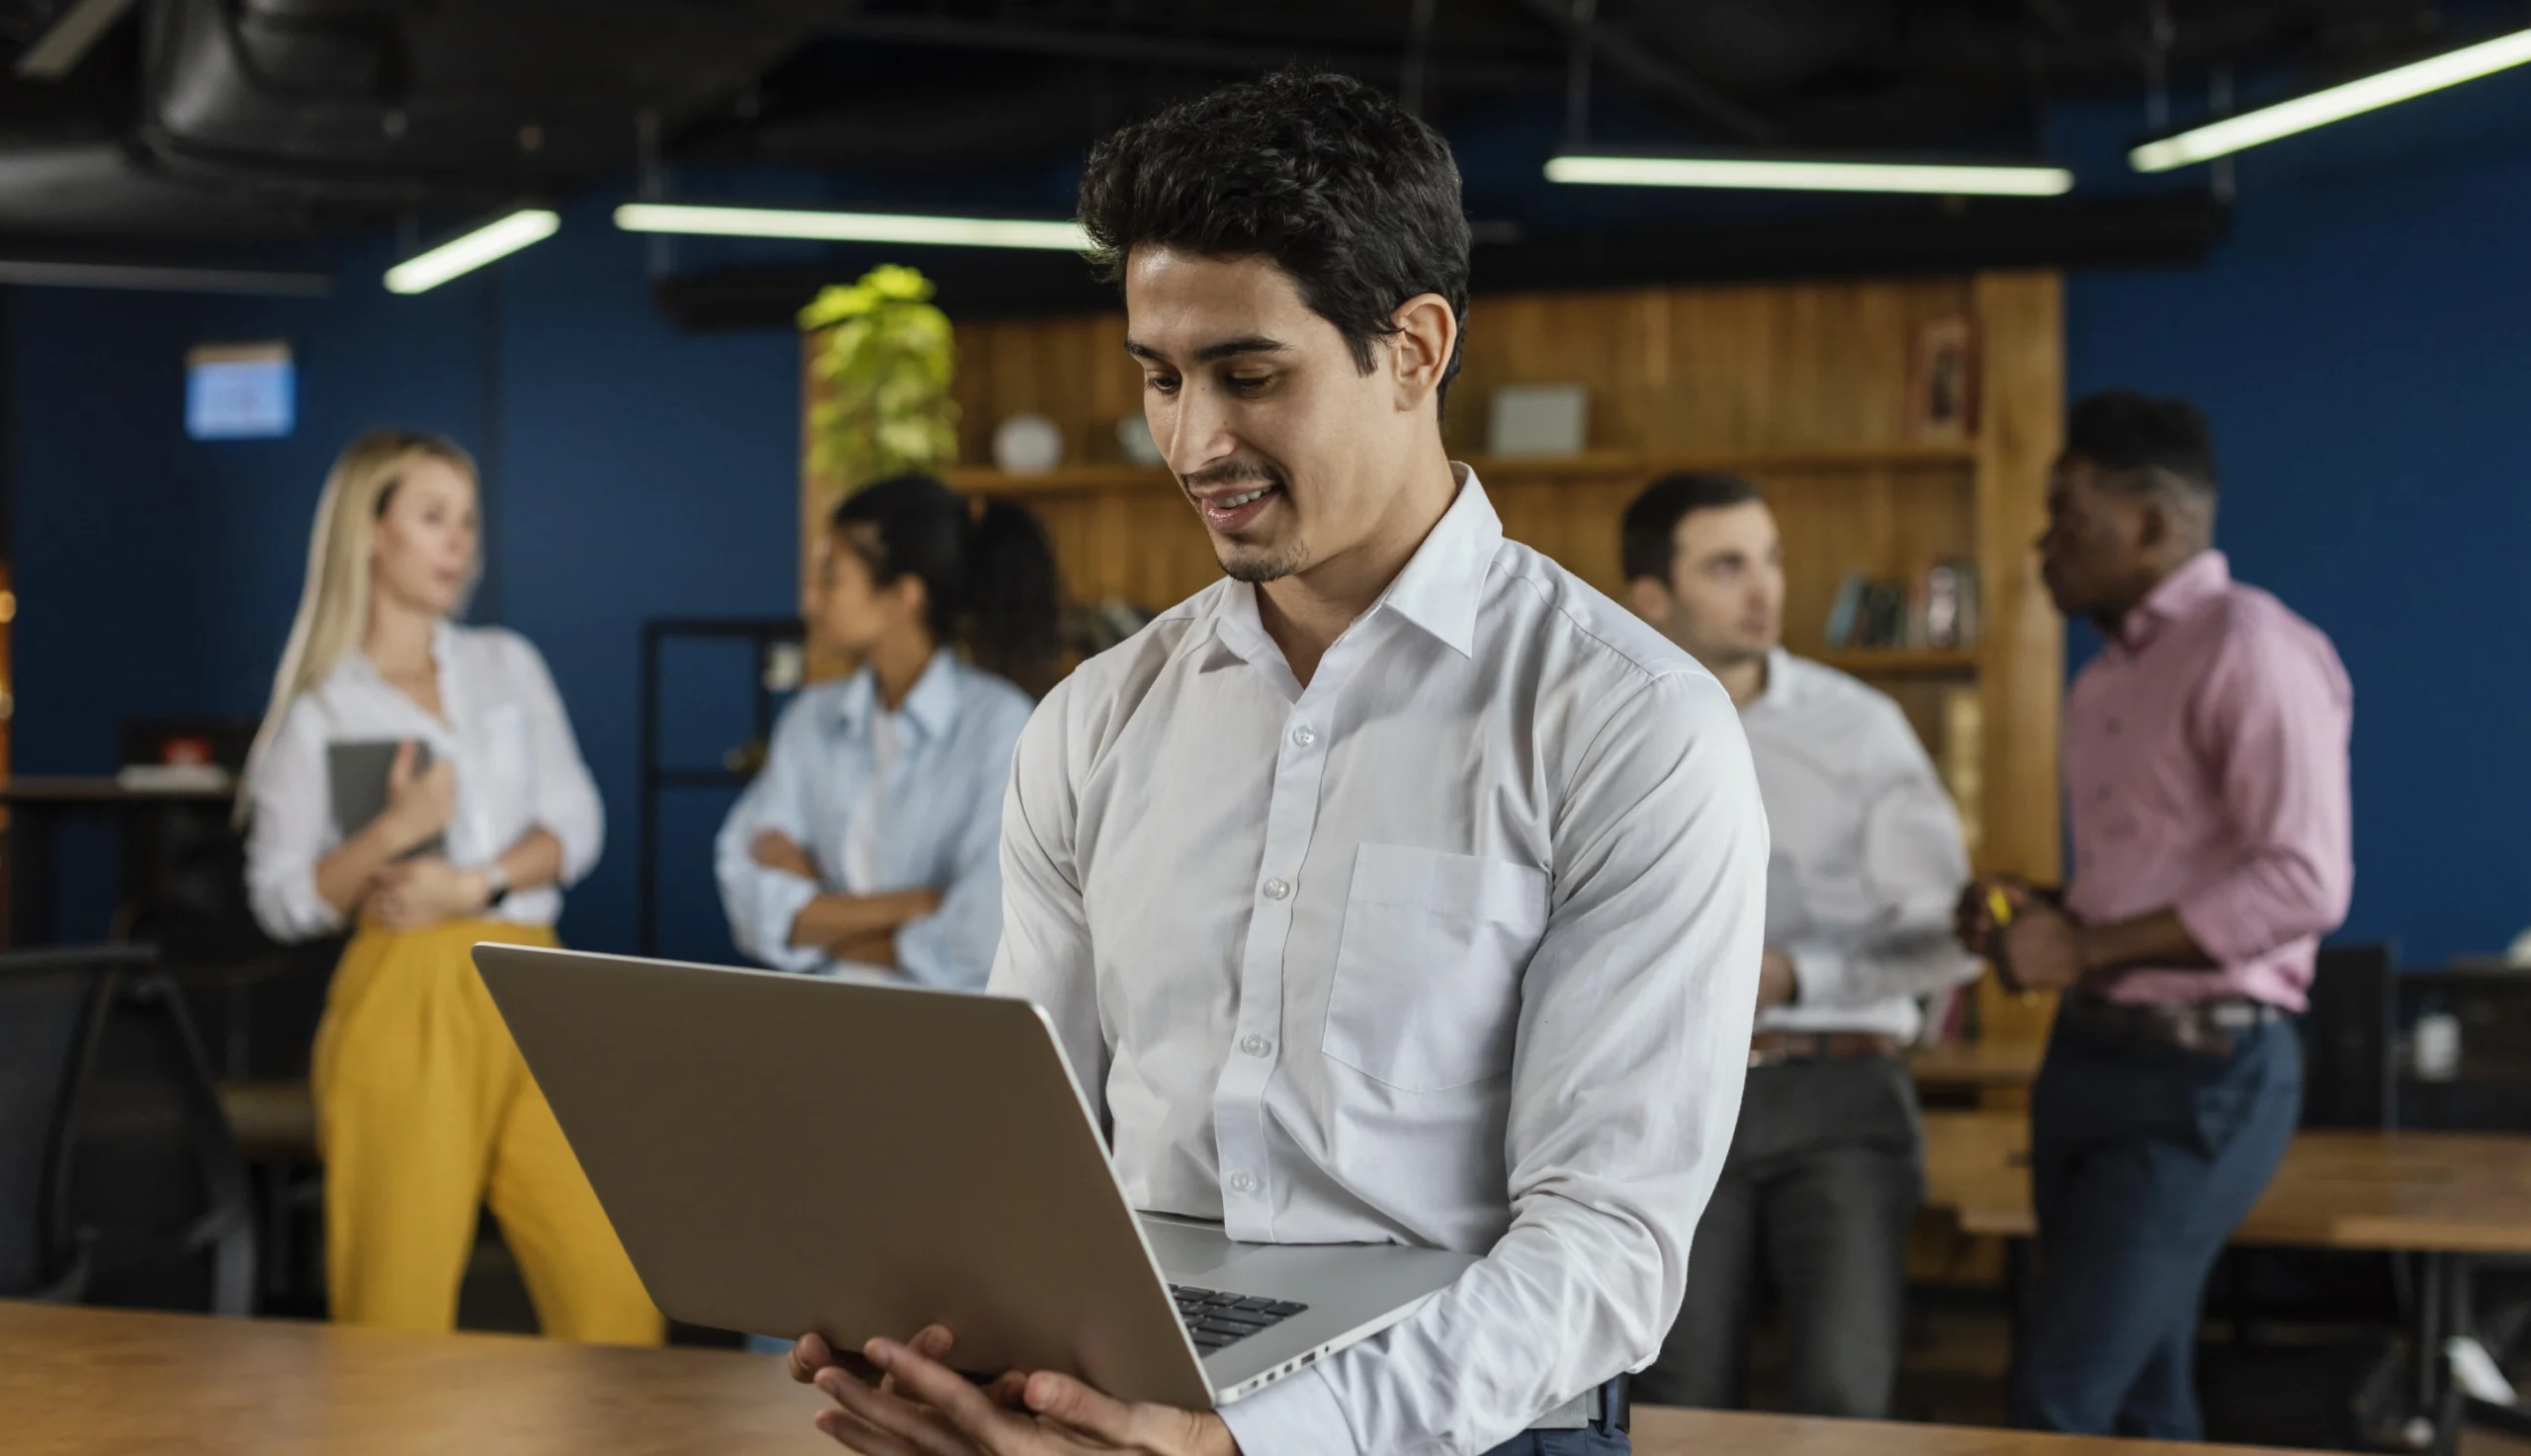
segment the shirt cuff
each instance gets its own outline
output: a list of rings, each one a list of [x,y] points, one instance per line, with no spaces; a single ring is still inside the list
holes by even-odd
[[[822,968],[829,958],[822,947],[790,945],[791,930],[800,912],[824,892],[816,882],[780,871],[764,870],[759,877],[756,898],[756,922],[753,929],[757,944],[748,948],[758,960],[775,969],[794,972],[811,972]]]
[[[346,915],[326,900],[316,888],[313,865],[283,877],[263,894],[251,897],[262,927],[271,938],[289,944],[303,943],[338,932],[346,923]]]
[[[992,958],[989,952],[978,964],[961,964],[955,928],[939,911],[901,923],[893,933],[898,969],[919,984],[951,989],[980,989],[991,970]]]
[[[2258,917],[2243,910],[2238,894],[2229,886],[2220,882],[2181,899],[2173,910],[2194,941],[2220,968],[2248,963],[2277,948],[2282,943]]]
[[[1244,1456],[1358,1456],[1359,1448],[1334,1390],[1320,1369],[1302,1370],[1244,1399],[1218,1409]]]

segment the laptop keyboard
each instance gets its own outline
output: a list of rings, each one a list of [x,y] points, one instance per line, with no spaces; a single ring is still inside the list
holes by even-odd
[[[1302,1304],[1180,1285],[1170,1286],[1180,1318],[1198,1350],[1208,1355],[1308,1309]]]

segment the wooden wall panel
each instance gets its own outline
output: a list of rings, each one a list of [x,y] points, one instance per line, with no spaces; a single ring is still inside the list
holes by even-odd
[[[1604,591],[1619,596],[1616,524],[1625,501],[1656,473],[1681,468],[1740,470],[1764,486],[1785,530],[1789,583],[1787,641],[1795,650],[1820,651],[1829,608],[1846,572],[1912,579],[1942,557],[1974,557],[1981,568],[1987,638],[1974,652],[1828,654],[1893,694],[1942,763],[1948,724],[1973,720],[1978,865],[2052,881],[2058,870],[2057,710],[2062,680],[2061,627],[2041,589],[2031,548],[2044,514],[2044,471],[2060,445],[2063,379],[2060,282],[2051,273],[2006,273],[1953,278],[1491,296],[1475,302],[1443,429],[1453,455],[1477,465],[1512,536],[1550,555]],[[1165,471],[1123,466],[1115,423],[1141,411],[1140,372],[1124,353],[1121,313],[958,326],[963,490],[1023,500],[1046,519],[1072,593],[1163,609],[1219,577],[1205,537]],[[1978,320],[1982,348],[1980,427],[1973,439],[1949,444],[1911,439],[1909,402],[1915,350],[1927,322],[1962,313]],[[1566,383],[1589,388],[1588,455],[1571,460],[1509,462],[1483,458],[1490,395],[1503,385]],[[1047,476],[1010,477],[988,468],[994,426],[1022,409],[1048,415],[1064,433],[1067,465]],[[1978,1001],[1990,1037],[2019,1042],[2044,1035],[2049,1008],[1989,988]]]
[[[1981,857],[1987,868],[2054,884],[2061,876],[2060,783],[2057,733],[2064,673],[2062,625],[2047,595],[2033,546],[2045,523],[2046,472],[2063,444],[2062,279],[2052,272],[1984,275],[1976,283],[1976,305],[1987,335],[1978,512],[1990,631],[1981,685],[1985,728],[1984,792],[1990,803]],[[2013,996],[1991,975],[1981,986],[1980,1021],[1987,1038],[2007,1042],[2044,1041],[2053,1014],[2053,997]]]

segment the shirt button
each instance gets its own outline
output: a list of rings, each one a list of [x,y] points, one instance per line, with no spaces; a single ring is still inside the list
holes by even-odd
[[[1250,1035],[1242,1040],[1240,1047],[1243,1052],[1254,1057],[1264,1057],[1270,1051],[1271,1045],[1266,1038],[1256,1035]]]
[[[1286,881],[1279,879],[1269,879],[1264,886],[1264,893],[1269,900],[1280,901],[1285,899],[1290,896],[1292,888]]]
[[[1291,734],[1291,741],[1297,746],[1305,749],[1313,745],[1317,736],[1312,728],[1304,725],[1294,728]]]
[[[1257,1179],[1250,1173],[1242,1171],[1233,1174],[1229,1181],[1232,1188],[1237,1192],[1244,1194],[1253,1192],[1257,1187]]]

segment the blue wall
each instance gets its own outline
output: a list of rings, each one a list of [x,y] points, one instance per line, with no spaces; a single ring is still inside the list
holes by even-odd
[[[2211,415],[2226,484],[2219,534],[2239,577],[2273,591],[2332,636],[2356,687],[2354,797],[2358,876],[2347,937],[2397,939],[2410,965],[2499,949],[2531,920],[2531,856],[2521,828],[2531,813],[2531,648],[2523,633],[2523,554],[2531,545],[2531,74],[2510,73],[2260,149],[2239,158],[2235,235],[2200,270],[2076,275],[2068,285],[2068,385],[2075,392],[2123,385],[2188,395]],[[2070,118],[2068,147],[2127,132],[2137,113]]]
[[[383,292],[384,247],[348,249],[336,298],[300,301],[19,289],[11,300],[17,585],[15,770],[27,774],[111,771],[119,723],[128,716],[259,713],[297,596],[312,509],[333,452],[362,428],[391,423],[447,431],[484,460],[491,557],[477,615],[523,631],[548,656],[613,817],[607,858],[572,900],[565,931],[584,945],[629,949],[633,938],[639,623],[656,615],[785,614],[795,609],[799,346],[789,331],[680,337],[651,310],[641,241],[616,232],[594,203],[571,210],[562,236],[498,269],[410,300]],[[195,342],[288,338],[300,363],[300,422],[292,438],[266,442],[192,442],[182,434],[183,353]],[[694,881],[705,860],[688,833],[675,883],[694,888],[675,922],[710,924],[710,891]],[[64,887],[62,934],[94,933],[105,903],[93,885]],[[729,742],[744,728],[678,736]]]
[[[322,301],[229,300],[20,290],[12,300],[21,772],[98,771],[111,766],[115,724],[135,713],[257,712],[296,592],[307,520],[328,458],[358,428],[389,421],[444,429],[485,454],[492,477],[493,576],[484,609],[536,640],[553,663],[615,819],[609,858],[574,901],[566,930],[578,944],[623,949],[633,941],[634,722],[639,622],[661,615],[782,614],[793,606],[797,345],[787,332],[678,337],[649,307],[642,242],[614,232],[595,200],[570,211],[563,235],[482,276],[410,300],[382,293],[378,247],[347,254],[340,297]],[[2531,812],[2531,685],[2515,620],[2517,556],[2531,533],[2531,75],[2514,73],[2270,147],[2240,159],[2237,234],[2201,270],[2077,275],[2069,284],[2069,378],[2076,392],[2120,384],[2191,394],[2213,415],[2229,484],[2221,534],[2242,577],[2273,589],[2335,638],[2357,683],[2358,890],[2349,934],[2397,937],[2417,963],[2499,946],[2531,918],[2531,887],[2516,827]],[[195,444],[180,434],[181,353],[192,342],[280,335],[302,362],[302,427],[283,443]],[[702,795],[670,805],[663,917],[672,953],[724,955],[703,846],[722,802]],[[670,747],[691,764],[742,736],[743,664],[697,650],[679,656]],[[1551,122],[1479,118],[1459,140],[1470,177],[1511,199],[1552,142]],[[2058,111],[2051,139],[2092,187],[2133,188],[2116,149],[2140,124],[2136,103]]]

